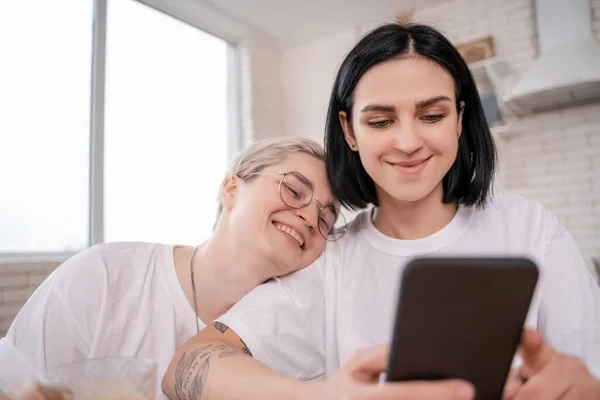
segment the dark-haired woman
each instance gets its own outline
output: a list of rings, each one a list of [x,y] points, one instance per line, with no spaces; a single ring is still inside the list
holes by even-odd
[[[373,399],[468,398],[474,394],[459,382],[411,383],[372,385],[385,366],[385,349],[358,350],[390,341],[397,286],[397,278],[407,261],[418,256],[475,255],[524,255],[536,260],[542,275],[525,325],[540,332],[548,344],[541,346],[539,338],[524,341],[525,372],[536,375],[522,389],[536,398],[585,398],[580,395],[600,395],[600,384],[585,368],[600,368],[600,291],[587,268],[572,237],[547,210],[537,203],[520,197],[492,197],[491,192],[496,161],[495,149],[471,72],[453,45],[440,33],[428,26],[387,24],[366,35],[350,52],[341,65],[331,94],[326,133],[326,163],[333,192],[343,205],[356,209],[371,206],[350,224],[343,239],[328,247],[316,263],[304,270],[258,287],[218,320],[217,327],[208,327],[179,350],[163,381],[163,391],[175,398],[366,398]],[[255,358],[220,358],[234,347],[241,348],[241,339]],[[283,377],[275,372],[306,381],[328,376],[324,382],[307,383]],[[566,362],[550,346],[576,357]],[[541,392],[535,390],[541,378]]]

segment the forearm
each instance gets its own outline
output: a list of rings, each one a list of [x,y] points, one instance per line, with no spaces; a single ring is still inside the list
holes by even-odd
[[[293,400],[316,399],[320,383],[302,381],[283,376],[236,348],[217,341],[197,341],[191,340],[180,349],[172,361],[162,381],[162,391],[173,400],[191,400],[212,399],[233,400],[242,399],[279,400],[286,399]]]

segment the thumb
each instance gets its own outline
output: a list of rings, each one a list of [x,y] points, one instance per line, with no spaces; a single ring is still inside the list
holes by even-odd
[[[26,384],[20,384],[10,388],[7,394],[11,399],[20,400],[45,400],[45,396],[39,391],[37,383],[30,383]]]
[[[380,373],[386,369],[390,349],[390,345],[380,345],[375,347],[359,350],[349,362],[350,373],[354,379],[364,382],[370,382],[378,379]]]
[[[33,383],[31,384],[26,384],[18,386],[9,391],[10,398],[18,400],[61,400],[72,399],[72,394],[70,390],[63,388],[48,386],[37,383]]]
[[[523,359],[523,365],[521,369],[522,375],[527,379],[532,375],[538,372],[548,364],[556,354],[555,350],[546,343],[538,332],[531,330],[526,330],[523,334],[519,351]]]

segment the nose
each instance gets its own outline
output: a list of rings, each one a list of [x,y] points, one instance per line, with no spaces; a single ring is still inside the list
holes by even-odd
[[[409,122],[405,122],[407,123],[398,124],[398,128],[394,133],[394,147],[404,153],[409,154],[415,153],[417,151],[423,146],[423,140],[421,136],[414,125]]]
[[[318,212],[319,212],[317,204],[312,201],[309,204],[302,208],[295,210],[296,215],[303,220],[307,227],[312,231],[318,228]]]

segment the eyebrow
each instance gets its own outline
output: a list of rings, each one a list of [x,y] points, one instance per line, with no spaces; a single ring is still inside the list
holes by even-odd
[[[313,200],[316,201],[321,209],[329,206],[334,207],[332,208],[336,209],[336,217],[337,215],[337,208],[333,201],[328,201],[325,203],[323,203],[314,197],[314,193],[313,195]]]
[[[375,104],[369,104],[362,108],[361,111],[362,113],[375,111],[384,112],[388,112],[392,113],[396,111],[396,107],[391,105]],[[419,109],[425,108],[435,104],[439,102],[446,101],[452,101],[452,99],[447,96],[442,95],[431,98],[416,103],[416,108]]]
[[[442,95],[441,96],[437,96],[426,100],[421,101],[416,103],[416,108],[419,109],[428,107],[442,101],[452,101],[452,99],[446,96]]]
[[[395,112],[396,108],[394,106],[388,105],[372,104],[370,104],[362,108],[361,112],[379,111],[384,112]]]

